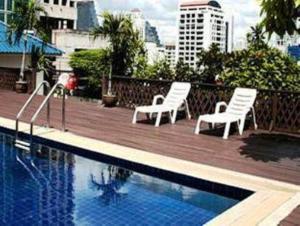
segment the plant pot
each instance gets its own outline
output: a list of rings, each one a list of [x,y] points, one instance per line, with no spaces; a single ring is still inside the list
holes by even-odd
[[[105,107],[115,107],[117,102],[117,96],[113,95],[103,95],[102,100],[103,103]]]
[[[20,80],[16,82],[16,86],[15,86],[17,94],[18,93],[27,93],[28,89],[28,83],[25,81]]]

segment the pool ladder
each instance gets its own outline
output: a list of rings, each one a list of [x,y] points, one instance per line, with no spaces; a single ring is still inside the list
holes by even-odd
[[[58,82],[53,86],[51,90],[50,89],[50,85],[47,81],[43,81],[34,91],[32,94],[23,106],[17,115],[15,125],[15,146],[24,150],[29,151],[31,147],[33,134],[34,124],[36,120],[45,106],[47,105],[47,122],[46,127],[49,128],[50,126],[50,99],[51,97],[57,89],[61,89],[63,93],[62,102],[62,130],[65,131],[65,94],[66,96],[64,85],[59,82]],[[39,107],[35,112],[31,119],[30,124],[30,142],[24,141],[20,139],[19,138],[19,122],[21,117],[28,107],[32,102],[34,98],[38,93],[39,91],[44,85],[47,89],[48,93],[44,100]]]

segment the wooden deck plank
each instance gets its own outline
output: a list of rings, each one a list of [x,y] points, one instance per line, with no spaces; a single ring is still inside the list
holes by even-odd
[[[195,123],[193,120],[179,120],[175,125],[165,124],[158,128],[143,122],[135,125],[131,125],[131,119],[133,112],[127,109],[119,108],[103,108],[95,103],[80,102],[72,99],[68,99],[66,107],[67,121],[66,126],[69,131],[76,134],[109,142],[177,158],[241,172],[300,185],[300,140],[299,136],[285,134],[271,133],[259,130],[257,131],[247,130],[243,136],[239,136],[235,133],[229,137],[229,140],[223,140],[221,137],[223,130],[218,130],[217,132],[198,135],[193,134]],[[17,113],[28,97],[28,95],[22,95],[7,91],[0,90],[0,116],[3,117],[14,119]],[[51,110],[51,125],[59,129],[61,125],[61,100],[53,99]],[[300,221],[300,206],[286,220],[282,222],[282,226],[292,224],[297,225]],[[44,97],[37,97],[23,119],[23,121],[28,122],[37,107],[42,101]],[[36,123],[40,124],[45,123],[45,111]],[[143,119],[142,115],[139,119]]]

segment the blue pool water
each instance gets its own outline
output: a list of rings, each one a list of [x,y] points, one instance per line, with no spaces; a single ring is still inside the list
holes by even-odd
[[[212,219],[239,202],[239,200],[218,195],[142,174],[116,166],[92,160],[70,153],[45,146],[35,144],[31,154],[26,153],[14,147],[12,137],[0,133],[0,225],[7,225],[181,225],[202,225]]]

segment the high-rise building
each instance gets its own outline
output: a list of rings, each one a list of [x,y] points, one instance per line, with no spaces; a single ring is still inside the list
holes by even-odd
[[[169,63],[172,68],[175,68],[176,64],[176,45],[172,43],[169,43],[165,44],[165,58],[168,63]]]
[[[0,0],[0,21],[4,21],[6,24],[12,11],[12,9],[13,3],[12,5],[13,0]]]
[[[148,59],[148,63],[151,64],[163,58],[164,54],[164,49],[161,45],[158,33],[156,27],[151,25],[150,22],[145,19],[143,13],[138,9],[134,9],[127,13],[131,16],[135,29],[139,31],[141,39],[145,42],[145,47],[147,51]]]
[[[99,25],[97,15],[96,8],[94,0],[82,0],[77,2],[77,15],[78,13],[77,22],[77,30],[84,31],[91,31],[91,29]]]
[[[202,49],[208,49],[213,43],[218,44],[221,51],[231,51],[233,34],[231,20],[226,22],[225,14],[218,2],[213,0],[182,0],[179,4],[178,27],[178,35],[176,56],[176,60],[182,59],[186,63],[187,63],[192,67],[196,67],[197,55]]]
[[[158,33],[156,27],[151,25],[150,22],[145,19],[143,14],[141,10],[137,9],[133,9],[128,13],[131,17],[133,21],[134,27],[139,31],[141,39],[145,41],[146,42],[151,42],[156,43],[159,47],[160,45],[160,41]]]
[[[152,42],[157,44],[157,46],[160,46],[161,45],[159,37],[157,30],[157,28],[156,27],[151,25],[148,21],[146,21],[145,38],[145,42]]]
[[[143,40],[145,40],[146,36],[146,21],[143,14],[140,9],[135,8],[128,13],[132,19],[134,27],[137,29],[140,35],[140,38]]]

